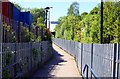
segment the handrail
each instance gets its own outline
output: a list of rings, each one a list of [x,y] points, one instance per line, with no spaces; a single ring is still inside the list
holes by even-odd
[[[18,66],[22,72],[22,69],[19,63],[17,62],[16,62],[12,64],[7,66],[7,67],[1,69],[3,70],[0,70],[1,71],[5,70],[14,66],[18,65]]]
[[[2,71],[1,69],[0,72],[1,72],[7,69],[18,65],[18,68],[19,66],[21,73],[22,71],[22,69],[19,62],[15,62],[15,63],[9,65],[3,68],[2,67]],[[15,77],[16,79],[16,76]]]
[[[91,72],[91,75],[93,75],[95,79],[98,79],[98,77],[93,70],[88,64],[85,64],[83,71],[83,72],[82,76],[85,77],[84,74],[84,73],[87,68],[86,75],[86,79],[88,79],[88,68]]]

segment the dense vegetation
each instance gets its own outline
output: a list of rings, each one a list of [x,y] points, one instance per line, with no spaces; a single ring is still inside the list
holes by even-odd
[[[63,16],[58,19],[58,22],[59,20],[60,24],[56,25],[55,29],[54,29],[56,33],[56,38],[63,38],[67,40],[72,40],[84,43],[100,43],[100,4],[96,5],[97,6],[93,8],[89,13],[85,12],[84,12],[80,15],[76,16],[74,12],[71,11],[74,11],[74,7],[71,6],[73,5],[77,5],[75,4],[73,2],[68,10],[68,14],[67,16]],[[104,11],[103,15],[104,19],[103,28],[103,42],[106,43],[116,43],[120,41],[120,30],[119,32],[120,28],[120,2],[115,1],[117,2],[104,2]]]
[[[16,29],[12,29],[13,27],[11,26],[15,24],[11,24],[13,23],[11,21],[9,24],[5,22],[3,23],[4,31],[3,42],[17,42],[18,40],[18,35],[19,37],[19,41],[22,42],[27,42],[31,41],[38,42],[49,40],[51,41],[51,34],[49,30],[48,28],[47,30],[45,23],[44,24],[45,18],[45,12],[43,8],[31,8],[33,9],[28,8],[24,8],[22,7],[18,4],[16,3],[12,3],[21,11],[30,11],[30,12],[33,16],[33,22],[32,26],[28,26],[31,28],[27,28],[25,25],[17,24],[16,20],[14,23],[16,23]],[[17,28],[18,29],[17,25],[19,25],[20,28],[18,28],[22,30],[19,31],[19,36],[17,32],[18,32]],[[31,29],[30,31],[28,30]]]

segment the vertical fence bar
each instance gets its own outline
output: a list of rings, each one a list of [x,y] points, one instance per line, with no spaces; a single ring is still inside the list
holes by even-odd
[[[16,57],[17,47],[17,43],[13,44],[15,45],[15,49],[14,56],[14,63],[16,63]],[[16,69],[17,69],[15,64],[14,71],[14,77],[18,76],[17,75],[17,73]]]
[[[9,19],[10,31],[10,38],[9,42],[12,42],[12,19]]]
[[[93,66],[93,42],[91,45],[91,69]],[[92,79],[92,71],[91,73],[91,79]]]
[[[2,13],[1,15],[2,12],[1,10],[0,16],[0,71],[1,69],[0,74],[0,78],[2,78],[2,40],[3,34],[2,36],[3,31],[2,22]],[[0,11],[1,9],[2,11],[2,6],[0,4]],[[0,1],[0,3],[1,3],[1,2]]]
[[[120,49],[120,44],[118,42],[118,48],[117,55],[118,57],[117,62],[118,60],[117,65],[117,79],[119,79],[119,75],[120,71],[119,70],[120,58],[120,54],[119,47]]]
[[[18,27],[17,31],[18,33],[17,38],[18,44],[20,41],[20,22],[18,22],[18,26],[17,29]]]
[[[88,79],[88,67],[87,65],[86,72],[86,79]]]
[[[81,43],[81,73],[82,71],[82,63],[83,51],[83,43]]]
[[[32,42],[30,42],[30,71],[32,68],[32,63],[33,65],[32,58]]]
[[[114,53],[113,66],[113,79],[115,79],[116,75],[116,58],[117,48],[117,44],[114,44],[114,49],[113,53]]]

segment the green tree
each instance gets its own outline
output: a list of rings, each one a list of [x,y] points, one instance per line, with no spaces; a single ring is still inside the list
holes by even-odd
[[[39,17],[37,20],[36,26],[37,24],[37,26],[45,28],[44,20],[43,17]]]
[[[37,9],[39,8],[34,8],[29,11],[32,13],[32,14],[34,18],[34,22],[36,25],[38,18],[42,18],[44,19],[40,21],[43,21],[40,23],[44,23],[45,17],[45,13],[43,8]]]
[[[68,13],[66,14],[70,15],[73,14],[78,16],[79,14],[79,3],[75,2],[73,2],[68,9]]]
[[[65,37],[63,38],[67,40],[72,40],[85,43],[100,43],[100,18],[101,20],[100,15],[100,4],[99,4],[90,11],[90,13],[84,12],[80,15],[79,16],[75,16],[74,11],[74,7],[72,6],[76,4],[74,3],[72,4],[71,4],[69,9],[68,10],[68,15],[65,17],[59,18],[60,24],[57,25],[55,29],[56,35],[57,37],[61,38]],[[104,13],[103,33],[103,37],[104,43],[116,43],[120,41],[120,26],[119,28],[120,24],[120,2],[118,1],[114,2],[104,2],[104,11],[103,15]]]
[[[62,32],[64,32],[64,28],[62,27],[65,27],[61,25],[64,23],[64,22],[66,18],[66,16],[62,16],[64,17],[61,17],[57,20],[61,23],[57,25],[56,25],[55,29],[54,29],[56,33],[56,38],[62,38],[63,37]]]
[[[119,25],[120,23],[117,21],[120,21],[119,17],[120,17],[119,13],[120,11],[120,2],[105,2],[104,5],[104,29],[103,27],[104,31],[103,29],[104,33],[103,36],[104,34],[104,43],[108,43],[119,42],[120,41],[119,38]]]

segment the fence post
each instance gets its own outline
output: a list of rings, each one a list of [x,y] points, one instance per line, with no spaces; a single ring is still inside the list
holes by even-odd
[[[81,73],[82,71],[82,62],[83,50],[83,43],[81,43]]]
[[[120,71],[119,70],[120,58],[120,51],[119,50],[120,46],[118,42],[118,46],[117,49],[118,47],[117,56],[117,62],[118,60],[117,65],[117,79],[118,79]]]
[[[17,50],[16,52],[17,48],[17,44],[16,41],[14,45],[15,47],[14,58],[14,63],[16,63],[16,54]],[[14,71],[14,77],[18,76],[17,75],[17,73],[16,69],[17,69],[15,64]]]
[[[17,30],[18,34],[17,35],[17,40],[19,44],[20,41],[20,22],[18,22]]]
[[[33,65],[32,58],[32,42],[30,42],[30,69],[32,69],[32,63]]]
[[[91,45],[91,69],[93,66],[93,42]],[[92,71],[91,73],[91,79],[92,79]]]
[[[114,47],[114,49],[113,54],[114,52],[113,64],[113,79],[115,79],[116,75],[116,60],[117,48],[117,44],[115,42]]]
[[[2,79],[2,42],[3,32],[2,19],[2,13],[1,15],[2,11],[2,5],[1,5],[0,6],[0,71],[1,69],[0,74],[0,79]],[[0,5],[1,3],[1,2],[0,0]]]
[[[40,59],[41,63],[41,67],[43,64],[43,46],[42,48],[43,44],[42,46],[43,42],[42,40],[40,45],[41,55],[41,61]]]

